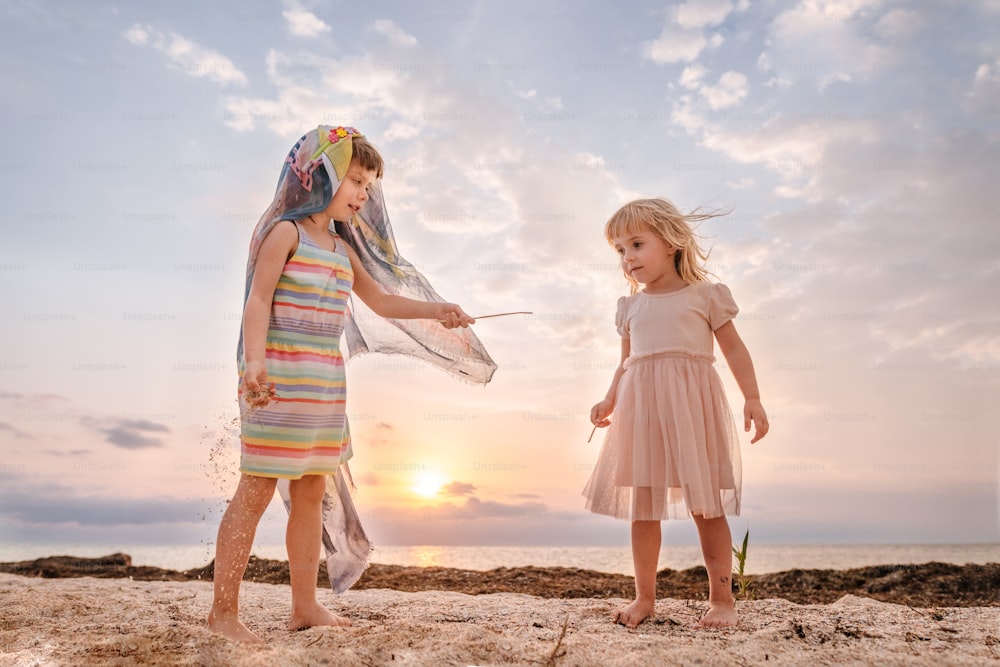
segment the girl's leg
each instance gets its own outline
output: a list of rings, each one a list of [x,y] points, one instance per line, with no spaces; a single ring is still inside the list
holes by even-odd
[[[334,614],[318,603],[316,596],[318,572],[322,538],[322,501],[326,486],[326,477],[321,475],[309,475],[291,481],[289,489],[291,505],[286,534],[286,547],[288,552],[292,593],[292,612],[289,629],[293,631],[315,626],[349,626],[351,621]]]
[[[615,621],[633,629],[655,612],[656,576],[661,539],[661,528],[660,521],[632,521],[631,526],[631,537],[635,579],[636,598],[632,603],[617,611],[614,617]],[[636,504],[641,506],[644,501],[651,502],[651,494],[648,488],[637,489]]]
[[[208,619],[209,629],[230,639],[250,643],[260,643],[260,639],[242,624],[239,618],[239,597],[240,587],[247,565],[258,523],[274,494],[276,479],[243,474],[236,491],[220,523],[217,539],[214,573],[214,600]]]
[[[735,626],[738,620],[732,590],[732,539],[726,516],[706,520],[702,515],[694,515],[708,575],[710,588],[710,609],[694,627],[698,628],[722,628]]]

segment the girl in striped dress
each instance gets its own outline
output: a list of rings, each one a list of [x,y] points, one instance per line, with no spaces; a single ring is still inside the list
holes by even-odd
[[[272,498],[279,478],[288,480],[289,516],[286,536],[292,591],[291,631],[314,626],[349,625],[349,621],[330,612],[316,600],[319,557],[324,535],[323,512],[327,481],[351,455],[346,409],[344,360],[339,344],[346,325],[356,326],[347,309],[353,291],[378,316],[395,320],[423,319],[434,348],[460,351],[452,362],[466,376],[491,372],[495,367],[469,331],[460,331],[474,321],[457,305],[436,300],[419,300],[400,295],[398,286],[372,276],[358,252],[372,254],[364,238],[372,239],[380,258],[402,275],[411,267],[395,254],[377,183],[383,172],[382,157],[355,129],[322,127],[299,140],[286,161],[274,202],[261,219],[251,244],[244,313],[239,352],[242,459],[240,482],[220,524],[214,573],[214,601],[208,620],[209,628],[233,640],[256,643],[261,640],[239,620],[238,598],[257,524]],[[451,339],[436,332],[458,328]],[[410,280],[423,279],[412,270]]]

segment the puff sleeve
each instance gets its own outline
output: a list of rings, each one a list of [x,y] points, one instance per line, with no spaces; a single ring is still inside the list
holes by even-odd
[[[728,287],[723,284],[719,283],[717,284],[712,284],[708,294],[707,311],[710,326],[713,332],[725,324],[736,316],[739,310]]]
[[[620,336],[624,338],[629,336],[629,331],[626,319],[627,303],[627,297],[622,297],[618,298],[615,319],[615,326]]]

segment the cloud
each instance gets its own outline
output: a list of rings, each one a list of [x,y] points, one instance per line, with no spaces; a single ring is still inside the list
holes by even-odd
[[[15,437],[23,439],[30,438],[32,437],[23,431],[9,424],[0,421],[0,431],[8,431]]]
[[[354,125],[363,130],[365,118],[375,118],[383,106],[403,104],[403,100],[396,101],[392,94],[408,76],[408,72],[384,66],[370,54],[350,56],[339,59],[330,58],[308,51],[290,53],[271,48],[265,58],[268,79],[277,91],[272,98],[231,96],[224,99],[224,124],[237,131],[251,131],[261,126],[278,135],[295,139],[307,128],[322,122],[334,121],[338,124]],[[416,106],[411,117],[418,118],[424,110]]]
[[[481,500],[471,495],[460,506],[450,503],[416,508],[408,507],[376,508],[372,513],[377,514],[392,513],[395,520],[405,520],[405,516],[410,516],[414,522],[425,526],[430,523],[450,523],[474,521],[498,521],[530,516],[540,517],[551,512],[544,503],[537,502],[506,503],[495,500]]]
[[[708,71],[706,67],[697,63],[695,63],[684,68],[678,82],[687,89],[697,89],[701,84],[701,82]]]
[[[360,486],[367,487],[376,487],[381,485],[381,478],[373,472],[366,472],[356,478]]]
[[[688,0],[677,7],[676,14],[676,21],[682,27],[688,29],[711,27],[721,24],[725,19],[736,7],[728,0]]]
[[[123,33],[124,38],[130,43],[136,46],[149,46],[167,56],[169,68],[197,78],[206,78],[225,87],[231,85],[247,85],[248,79],[230,59],[218,52],[202,46],[174,32],[160,30],[151,26],[136,23]]]
[[[887,133],[874,120],[800,117],[783,117],[758,130],[738,132],[714,128],[704,131],[703,144],[742,162],[756,163],[772,171],[788,188],[784,190],[797,207],[794,212],[776,215],[760,223],[773,240],[764,252],[743,271],[744,275],[772,274],[764,306],[781,319],[818,322],[828,318],[818,335],[835,337],[825,343],[835,349],[855,340],[870,369],[878,363],[916,363],[928,370],[937,364],[933,359],[964,359],[969,363],[999,363],[1000,357],[989,341],[971,295],[980,291],[982,281],[995,281],[998,273],[990,254],[1000,250],[979,210],[989,199],[989,186],[976,165],[1000,158],[1000,145],[982,136],[959,134],[941,136],[931,146],[918,141],[919,131]],[[975,270],[980,276],[962,292],[968,299],[952,297],[936,275],[969,276]],[[846,258],[860,256],[877,247],[879,260],[845,275],[841,269]],[[930,357],[918,361],[883,361],[913,348]],[[777,357],[789,359],[797,346],[782,345]],[[746,250],[722,246],[716,252],[747,256]],[[946,219],[963,221],[946,229],[934,222]],[[933,188],[913,187],[919,182],[934,183]],[[802,350],[801,356],[816,359],[818,355]]]
[[[709,43],[708,39],[699,31],[677,29],[676,27],[668,25],[662,31],[658,38],[645,44],[645,55],[655,63],[661,65],[682,62],[690,62],[696,59]]]
[[[0,400],[10,401],[20,403],[19,407],[30,409],[38,409],[50,407],[54,403],[66,403],[70,401],[68,397],[58,394],[51,393],[37,394],[25,394],[14,392],[0,392]]]
[[[163,439],[149,434],[169,433],[170,429],[165,425],[142,419],[136,420],[113,417],[95,418],[89,416],[79,419],[82,424],[105,434],[106,441],[123,449],[133,450],[162,447],[165,443]]]
[[[963,484],[935,483],[935,494],[928,494],[913,487],[904,491],[892,485],[874,483],[845,492],[826,484],[810,484],[811,493],[825,506],[838,505],[840,510],[825,522],[818,522],[802,508],[801,487],[789,484],[787,478],[782,484],[759,485],[755,492],[756,502],[772,508],[767,521],[749,524],[751,535],[773,543],[829,542],[831,535],[856,535],[859,542],[882,543],[919,543],[932,524],[934,533],[941,543],[995,543],[1000,535],[1000,527],[995,483],[972,482]]]
[[[927,15],[914,10],[899,8],[893,8],[885,13],[877,22],[874,27],[875,31],[884,39],[899,39],[910,38],[930,25]]]
[[[366,446],[377,447],[390,446],[398,444],[398,439],[395,433],[395,427],[387,422],[381,421],[370,426],[364,418],[355,417],[351,429],[355,439],[363,441]],[[369,414],[362,417],[373,418]]]
[[[879,76],[897,64],[906,62],[902,55],[905,44],[895,45],[872,39],[867,35],[868,23],[873,22],[873,12],[866,2],[845,2],[834,4],[804,2],[784,11],[774,18],[768,28],[766,47],[758,61],[758,66],[774,76],[773,81],[780,81],[788,85],[802,84],[814,86],[821,91],[835,82],[858,80]]]
[[[461,504],[444,503],[431,506],[375,509],[375,512],[392,512],[399,513],[398,519],[410,514],[417,523],[425,524],[429,522],[448,522],[487,519],[509,519],[531,515],[540,515],[551,512],[544,503],[531,501],[518,503],[508,503],[490,500],[485,501],[471,495]],[[460,483],[454,483],[448,486],[470,486]]]
[[[543,98],[538,94],[538,90],[533,88],[528,90],[520,90],[511,86],[512,93],[523,100],[536,102],[537,108],[548,111],[555,111],[563,108],[563,103],[561,98],[556,96]]]
[[[700,134],[702,144],[738,162],[759,164],[792,180],[812,178],[820,166],[827,148],[834,142],[853,142],[859,145],[867,145],[878,140],[880,133],[879,125],[870,118],[811,113],[778,115],[758,127],[749,128],[721,123],[708,123],[694,127]]]
[[[748,95],[748,84],[747,77],[741,73],[733,71],[726,71],[719,79],[718,83],[714,86],[700,86],[699,91],[712,109],[716,110],[733,106],[739,103]]]
[[[139,24],[134,24],[122,34],[131,44],[139,46],[145,45],[148,43],[150,36],[150,31]]]
[[[99,497],[78,495],[64,488],[59,495],[54,495],[43,488],[13,490],[8,489],[0,490],[0,516],[23,524],[46,525],[75,524],[89,526],[115,526],[159,524],[182,522],[200,522],[204,513],[204,501],[166,498]]]
[[[543,503],[537,502],[529,502],[510,504],[497,501],[484,501],[474,497],[469,497],[463,505],[457,506],[446,504],[439,507],[432,513],[441,519],[447,520],[498,518],[510,518],[541,513],[547,511],[547,507]]]
[[[283,11],[283,15],[286,21],[286,25],[289,31],[293,36],[311,38],[330,33],[332,29],[329,25],[310,11],[300,8],[294,8]]]
[[[442,495],[449,496],[463,496],[470,495],[475,491],[476,487],[472,484],[456,481],[443,486],[440,492]]]
[[[719,25],[736,9],[744,10],[746,6],[742,1],[738,7],[728,0],[688,0],[669,11],[666,23],[657,39],[644,43],[643,48],[645,56],[657,64],[663,65],[681,62],[694,62],[706,47],[718,48],[724,41],[722,34],[716,33],[707,36],[704,29]]]
[[[966,96],[965,105],[970,112],[986,118],[995,118],[1000,111],[1000,56],[991,62],[984,62],[978,65],[972,78],[972,84]]]
[[[27,395],[13,394],[6,396],[12,402],[4,415],[13,423],[0,422],[0,430],[8,431],[17,437],[30,438],[51,446],[37,451],[57,456],[74,456],[92,452],[85,448],[69,449],[57,446],[59,442],[70,442],[78,446],[82,444],[90,445],[94,442],[82,442],[80,438],[79,425],[102,435],[104,441],[123,449],[134,450],[161,447],[166,443],[160,435],[170,433],[170,428],[163,424],[151,420],[99,414],[92,411],[84,411],[74,400],[59,394],[48,393]],[[30,433],[18,428],[13,424],[26,424],[31,422]]]
[[[136,430],[122,427],[113,427],[105,431],[107,437],[107,441],[119,447],[126,449],[140,449],[157,447],[161,447],[164,443],[160,439],[146,436]]]
[[[417,39],[413,36],[407,33],[392,21],[383,19],[375,21],[372,26],[373,31],[388,38],[390,45],[397,47],[408,47],[417,45]]]

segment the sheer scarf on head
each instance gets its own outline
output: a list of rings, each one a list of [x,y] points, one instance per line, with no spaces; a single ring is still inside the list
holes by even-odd
[[[368,352],[408,355],[428,362],[465,381],[480,384],[488,384],[497,367],[476,335],[469,329],[446,329],[433,320],[397,320],[378,317],[362,302],[352,296],[344,325],[348,356],[352,359]],[[274,198],[255,228],[250,245],[245,291],[248,297],[260,245],[276,223],[282,220],[298,220],[326,209],[351,163],[353,137],[362,135],[353,128],[321,126],[302,137],[291,150],[284,164]],[[351,221],[336,221],[331,227],[357,252],[363,266],[385,292],[422,301],[444,302],[424,276],[399,254],[385,205],[380,181],[371,185],[369,198]],[[242,332],[237,356],[243,355]]]
[[[247,268],[244,302],[249,296],[260,245],[280,220],[298,220],[325,210],[351,165],[353,138],[362,135],[354,128],[321,126],[307,133],[293,146],[283,166],[274,198],[258,222],[251,239]],[[345,318],[344,328],[349,359],[368,352],[404,354],[426,361],[463,380],[483,384],[488,383],[497,367],[472,329],[447,329],[432,320],[400,320],[381,318],[352,295]],[[366,270],[385,292],[432,303],[444,301],[413,265],[399,255],[385,206],[380,181],[374,182],[363,208],[349,221],[331,223],[331,228],[355,250]],[[328,478],[323,503],[323,542],[331,588],[337,593],[346,591],[363,573],[373,548],[361,524],[349,490],[353,486],[346,460],[336,474]],[[287,480],[279,480],[278,487],[286,508],[291,508]],[[237,353],[238,363],[243,357],[242,326]]]

